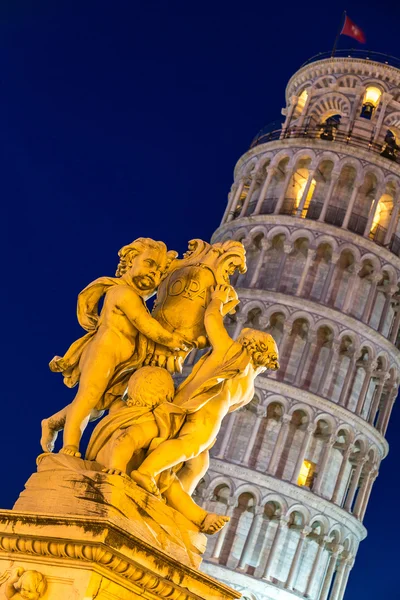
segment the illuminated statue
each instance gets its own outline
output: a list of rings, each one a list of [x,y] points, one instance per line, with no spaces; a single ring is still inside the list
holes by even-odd
[[[211,299],[205,312],[205,330],[213,350],[202,358],[174,395],[173,380],[166,370],[155,367],[142,367],[129,380],[127,403],[101,421],[94,431],[88,447],[86,459],[95,460],[105,466],[105,471],[112,474],[129,475],[142,487],[151,493],[165,497],[169,506],[178,510],[207,534],[216,533],[227,523],[228,517],[206,512],[192,500],[191,495],[196,486],[207,470],[209,462],[208,451],[214,443],[224,416],[250,402],[253,398],[255,377],[267,369],[278,369],[278,351],[271,335],[250,329],[245,329],[237,342],[232,340],[224,327],[223,318],[239,302],[232,286],[219,285],[212,288],[210,292]]]
[[[77,310],[78,321],[88,333],[74,343],[63,357],[55,357],[50,364],[51,371],[63,373],[66,386],[73,387],[79,382],[78,394],[70,405],[43,422],[42,447],[44,451],[52,451],[58,431],[65,427],[63,453],[80,457],[79,448],[81,435],[90,417],[97,417],[99,412],[110,406],[116,394],[121,393],[121,371],[132,370],[141,366],[147,357],[147,339],[175,349],[185,348],[185,340],[177,333],[168,331],[150,315],[145,303],[155,292],[162,279],[166,274],[171,262],[177,256],[175,252],[168,252],[164,243],[145,238],[139,238],[119,251],[120,261],[115,278],[101,277],[90,284],[79,294]],[[98,303],[104,295],[104,304],[99,316]],[[122,393],[126,384],[122,376]]]

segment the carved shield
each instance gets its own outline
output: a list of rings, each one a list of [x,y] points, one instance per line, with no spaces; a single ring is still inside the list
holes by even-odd
[[[157,300],[153,312],[154,317],[169,331],[178,330],[187,341],[195,342],[199,336],[205,336],[204,321],[205,310],[209,300],[208,296],[210,286],[216,285],[216,277],[211,268],[204,265],[195,265],[178,268],[162,282],[158,291]]]

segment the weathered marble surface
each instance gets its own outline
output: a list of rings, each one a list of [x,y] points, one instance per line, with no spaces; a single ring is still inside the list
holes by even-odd
[[[38,460],[38,471],[29,478],[22,493],[14,506],[14,511],[75,517],[98,518],[115,526],[173,557],[185,565],[198,568],[206,545],[206,536],[199,532],[198,528],[179,513],[139,487],[132,481],[117,475],[110,475],[102,472],[102,466],[93,461],[87,461],[61,454],[42,454]]]

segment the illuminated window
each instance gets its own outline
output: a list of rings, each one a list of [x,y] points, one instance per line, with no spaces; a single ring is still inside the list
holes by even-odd
[[[306,187],[308,179],[303,177],[301,181],[298,185],[297,191],[296,192],[295,207],[298,208],[303,196],[304,191]],[[307,195],[303,209],[303,210],[307,210],[313,195],[316,185],[316,180],[312,179]]]
[[[364,97],[362,109],[361,113],[361,117],[368,119],[372,119],[371,118],[379,103],[380,98],[382,94],[381,90],[378,88],[373,86],[369,86],[366,90]]]
[[[306,89],[300,94],[300,95],[298,99],[297,106],[298,112],[301,114],[304,108],[308,97],[308,93]]]
[[[298,485],[310,488],[312,484],[314,477],[316,464],[308,460],[304,460],[300,470],[300,473],[297,482]]]

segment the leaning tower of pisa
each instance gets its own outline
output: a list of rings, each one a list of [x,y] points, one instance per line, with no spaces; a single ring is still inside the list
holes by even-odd
[[[332,57],[320,55],[304,64],[289,81],[281,121],[263,129],[237,163],[226,212],[212,240],[241,239],[247,250],[248,271],[235,281],[241,300],[240,309],[227,325],[235,337],[244,325],[269,331],[279,343],[281,370],[258,377],[255,398],[246,408],[228,415],[213,450],[210,469],[196,496],[206,509],[230,515],[232,521],[209,544],[203,568],[206,572],[240,590],[247,600],[292,600],[299,597],[315,600],[342,600],[360,542],[367,536],[363,520],[374,482],[388,450],[385,434],[398,389],[400,359],[398,334],[400,322],[400,230],[398,226],[400,196],[400,65],[381,55],[351,55],[347,52]]]

